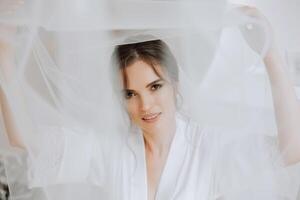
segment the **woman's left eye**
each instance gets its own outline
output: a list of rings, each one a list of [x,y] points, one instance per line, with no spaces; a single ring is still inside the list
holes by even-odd
[[[155,84],[151,86],[151,90],[154,91],[160,89],[162,86],[162,84]]]

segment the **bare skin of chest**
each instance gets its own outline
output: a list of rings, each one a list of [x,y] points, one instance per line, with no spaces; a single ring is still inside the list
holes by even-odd
[[[150,153],[149,152],[147,153],[146,151],[146,156],[147,172],[148,196],[148,200],[154,200],[155,198],[158,187],[158,185],[160,181],[164,166],[166,161],[167,155],[159,156],[154,156]]]

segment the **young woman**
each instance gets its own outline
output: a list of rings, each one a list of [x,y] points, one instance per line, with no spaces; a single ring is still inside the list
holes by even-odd
[[[272,175],[268,174],[270,168],[268,155],[264,153],[264,144],[256,145],[257,152],[263,152],[258,155],[250,155],[248,151],[242,152],[234,152],[244,148],[235,148],[237,144],[219,145],[217,135],[212,131],[204,128],[184,117],[178,112],[179,92],[178,88],[179,80],[179,72],[176,60],[165,42],[159,39],[154,39],[147,41],[116,46],[113,54],[114,80],[120,84],[115,85],[130,119],[133,128],[128,143],[115,142],[115,146],[109,147],[97,144],[92,136],[88,137],[76,136],[72,134],[58,134],[56,139],[63,148],[58,148],[53,152],[42,152],[37,157],[37,161],[28,165],[34,170],[31,175],[31,186],[42,186],[45,190],[47,199],[74,199],[82,197],[88,199],[163,199],[248,199],[272,199],[287,195],[285,191],[268,183],[276,184],[278,180]],[[284,150],[284,159],[286,165],[294,164],[300,161],[299,145],[300,141],[299,126],[300,112],[299,105],[291,84],[284,72],[284,64],[276,50],[275,45],[271,46],[264,59],[271,83],[278,130],[278,138],[280,149]],[[1,101],[2,112],[8,137],[12,145],[19,146],[26,149],[18,135],[19,130],[14,126],[8,102],[2,90]],[[1,64],[6,67],[4,75],[8,80],[14,69],[12,59],[14,49],[5,42],[1,42]],[[223,160],[228,151],[234,155],[244,156],[243,160],[247,160],[247,156],[256,158],[248,162],[236,163],[224,164]],[[87,180],[102,186],[98,188],[85,183],[77,185],[72,183],[84,182]],[[256,143],[257,139],[247,138],[250,146]],[[256,9],[246,8],[250,12],[256,13]],[[252,162],[260,163],[258,169]],[[94,173],[95,169],[105,169]],[[49,177],[43,175],[45,169]],[[118,146],[119,152],[113,152]],[[246,176],[243,170],[247,169]]]
[[[211,198],[210,194],[219,192],[213,191],[206,187],[213,185],[214,169],[216,169],[217,158],[219,158],[215,151],[216,145],[213,140],[218,140],[211,131],[201,128],[197,125],[189,122],[177,112],[176,104],[178,95],[178,67],[175,59],[168,47],[162,40],[154,40],[118,46],[115,50],[115,54],[116,63],[120,73],[124,99],[126,108],[132,122],[141,129],[144,141],[147,175],[148,199],[171,199],[177,197],[181,199],[207,199]],[[297,122],[300,115],[299,104],[293,91],[292,85],[286,76],[283,68],[284,64],[274,46],[268,51],[264,61],[270,77],[277,119],[279,143],[281,149],[285,150],[284,157],[286,165],[294,164],[299,162],[299,126]],[[256,155],[257,162],[262,162],[263,156]],[[195,191],[191,190],[186,186],[195,188]],[[248,144],[253,144],[250,139]],[[176,187],[171,185],[176,183]],[[234,199],[239,197],[230,197]],[[190,143],[188,137],[193,144]]]

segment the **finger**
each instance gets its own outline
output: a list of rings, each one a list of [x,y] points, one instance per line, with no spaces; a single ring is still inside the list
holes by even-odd
[[[262,16],[261,12],[256,7],[248,5],[236,4],[235,3],[235,8],[245,14],[251,17],[255,17],[258,18]]]
[[[13,0],[9,1],[5,0],[5,1],[2,0],[0,3],[0,10],[1,14],[5,14],[14,12],[21,8],[23,6],[24,2],[24,0]]]

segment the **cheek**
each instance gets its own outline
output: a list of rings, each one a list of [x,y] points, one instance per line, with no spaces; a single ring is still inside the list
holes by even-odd
[[[166,90],[162,92],[161,93],[159,97],[159,101],[160,103],[165,109],[170,110],[174,110],[175,108],[175,97],[174,93],[173,88],[166,88]]]
[[[127,111],[129,115],[132,119],[136,118],[138,114],[138,102],[137,102],[133,100],[129,100],[127,103],[126,108],[127,106]]]

